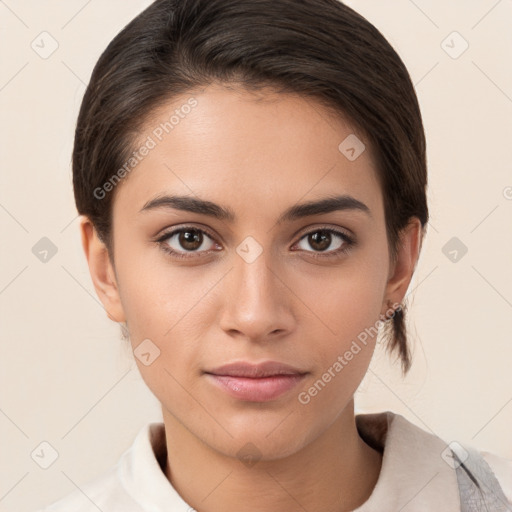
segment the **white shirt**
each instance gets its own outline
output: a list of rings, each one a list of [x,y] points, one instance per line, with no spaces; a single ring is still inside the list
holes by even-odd
[[[447,445],[443,440],[421,429],[400,415],[387,411],[382,413],[356,415],[357,427],[360,435],[367,443],[383,452],[382,465],[378,480],[370,496],[355,512],[461,512],[461,501],[457,479],[456,464],[446,455]],[[194,511],[181,497],[168,480],[162,469],[166,455],[165,431],[163,423],[149,423],[139,431],[132,446],[122,454],[117,464],[104,474],[85,484],[68,495],[39,512],[157,512],[189,512]],[[512,461],[486,452],[480,452],[496,477],[504,494],[495,510],[512,511]],[[471,507],[463,510],[481,510]]]

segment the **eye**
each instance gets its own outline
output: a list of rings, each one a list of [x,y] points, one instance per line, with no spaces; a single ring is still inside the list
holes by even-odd
[[[160,237],[157,241],[164,251],[171,254],[175,257],[181,258],[194,257],[194,253],[205,253],[212,249],[215,243],[210,235],[204,230],[194,227],[188,227],[179,228],[166,233]]]
[[[191,226],[185,226],[165,233],[156,241],[165,252],[176,258],[196,258],[208,254],[213,250],[217,250],[221,247],[213,240],[213,236],[203,229]],[[311,253],[311,256],[318,258],[326,258],[339,256],[349,251],[355,244],[355,240],[347,234],[341,231],[331,228],[319,228],[303,235],[298,243],[294,244],[301,250]],[[310,251],[305,246],[306,244],[314,250]]]
[[[307,252],[312,252],[314,257],[331,257],[339,255],[348,251],[355,243],[354,239],[345,233],[331,228],[320,228],[305,234],[296,245],[301,249]],[[314,250],[312,251],[308,250],[305,246],[308,245]]]

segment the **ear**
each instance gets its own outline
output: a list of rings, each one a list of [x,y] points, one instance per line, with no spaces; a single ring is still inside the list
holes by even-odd
[[[120,298],[118,287],[116,280],[115,271],[110,260],[106,246],[99,238],[95,228],[89,218],[85,216],[81,216],[80,221],[80,228],[82,244],[89,267],[90,274],[97,294],[102,303],[109,318],[117,323],[126,321]]]
[[[389,310],[389,304],[398,304],[402,302],[406,293],[413,275],[418,260],[422,242],[422,228],[420,220],[414,216],[409,223],[400,234],[400,241],[395,261],[391,262],[384,298],[382,313],[384,316]]]

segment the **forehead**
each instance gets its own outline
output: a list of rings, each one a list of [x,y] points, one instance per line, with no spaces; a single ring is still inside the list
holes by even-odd
[[[159,194],[169,193],[198,196],[221,204],[229,203],[231,209],[257,215],[262,213],[279,215],[283,206],[335,193],[352,195],[378,209],[381,205],[380,189],[369,142],[340,115],[335,115],[313,99],[294,94],[273,92],[269,90],[255,92],[212,85],[203,89],[185,94],[159,107],[146,122],[138,140],[134,145],[135,151],[145,145],[149,148],[118,186],[114,208],[128,215],[137,213],[148,200]]]

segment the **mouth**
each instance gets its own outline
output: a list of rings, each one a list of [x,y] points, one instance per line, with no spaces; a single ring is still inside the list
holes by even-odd
[[[246,362],[235,362],[204,372],[212,383],[231,396],[243,401],[262,402],[274,400],[288,392],[300,383],[308,372],[289,365],[273,361],[268,361],[260,364],[254,364]]]

